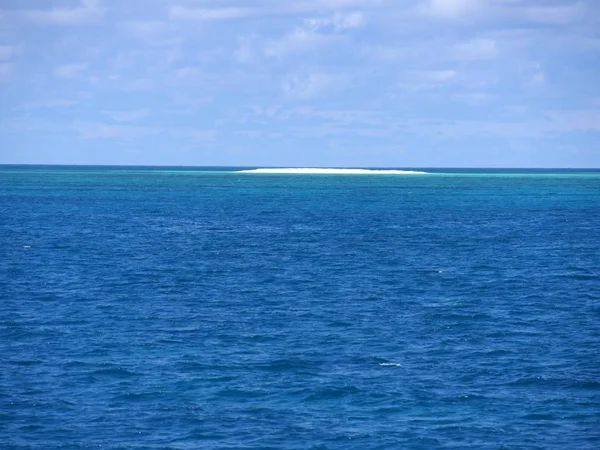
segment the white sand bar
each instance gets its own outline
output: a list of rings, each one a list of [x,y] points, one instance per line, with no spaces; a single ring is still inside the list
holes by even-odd
[[[252,173],[275,174],[357,174],[374,175],[409,174],[425,174],[428,172],[399,170],[391,170],[383,169],[379,170],[367,169],[318,168],[259,168],[257,169],[250,169],[237,171],[241,173]]]

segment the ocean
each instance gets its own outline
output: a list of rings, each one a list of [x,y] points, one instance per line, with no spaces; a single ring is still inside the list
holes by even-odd
[[[237,172],[242,168],[0,166],[0,446],[7,449],[548,449],[596,449],[600,447],[600,170],[552,170],[416,169],[427,173],[345,174]]]

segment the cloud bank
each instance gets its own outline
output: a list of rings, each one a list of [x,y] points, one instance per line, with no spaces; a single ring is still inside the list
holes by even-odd
[[[0,140],[0,163],[152,164],[379,167],[475,166],[600,167],[600,86],[597,80],[600,67],[600,4],[591,0],[341,0],[257,1],[155,0],[139,1],[96,0],[22,1],[0,5]]]

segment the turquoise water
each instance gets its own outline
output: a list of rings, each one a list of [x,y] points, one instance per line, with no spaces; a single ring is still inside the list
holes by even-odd
[[[268,449],[599,448],[600,433],[600,170],[432,170],[426,175],[272,175],[235,173],[236,168],[191,168],[0,166],[0,440],[5,448]]]

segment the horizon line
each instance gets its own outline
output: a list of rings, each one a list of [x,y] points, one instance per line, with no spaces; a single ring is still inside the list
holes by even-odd
[[[510,169],[543,170],[555,169],[568,170],[600,170],[600,167],[566,166],[561,167],[559,166],[336,166],[305,166],[263,165],[190,165],[168,164],[85,164],[63,163],[0,163],[0,166],[61,166],[84,167],[187,167],[236,168],[263,169],[373,169],[392,170],[397,169],[401,170],[408,169]]]

